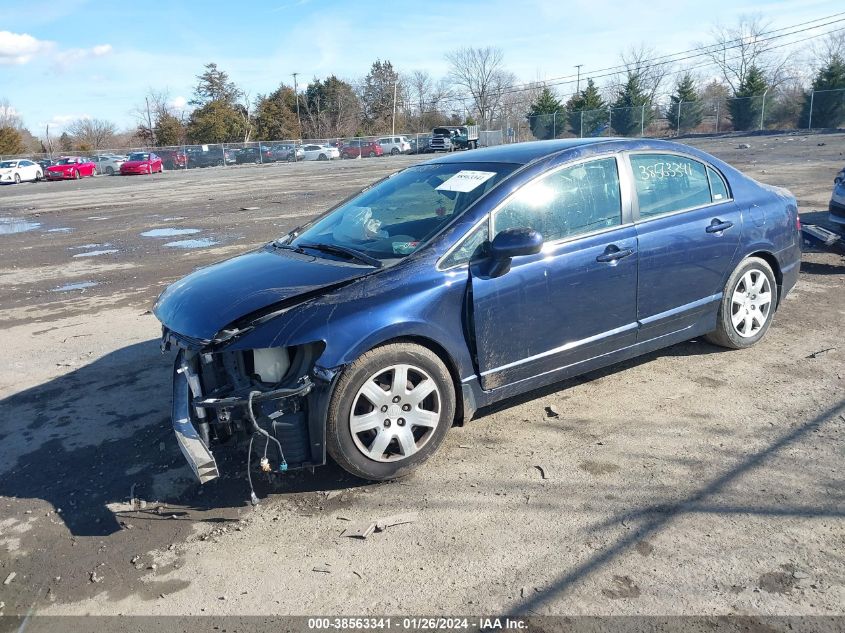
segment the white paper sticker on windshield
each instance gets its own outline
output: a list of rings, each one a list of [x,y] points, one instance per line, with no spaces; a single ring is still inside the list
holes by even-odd
[[[493,172],[466,170],[462,170],[438,186],[436,190],[442,191],[469,192],[473,190],[497,174]]]

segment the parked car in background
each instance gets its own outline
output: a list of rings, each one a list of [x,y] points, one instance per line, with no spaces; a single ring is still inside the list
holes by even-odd
[[[102,155],[91,157],[91,161],[95,163],[97,173],[101,175],[113,175],[120,172],[120,166],[128,159],[124,156],[121,156],[109,154]]]
[[[185,152],[177,149],[158,149],[156,152],[162,160],[165,169],[186,169],[188,159]]]
[[[409,143],[411,147],[410,153],[414,154],[427,153],[432,153],[433,151],[429,146],[431,138],[429,135],[418,135],[409,138]]]
[[[277,160],[282,160],[291,162],[296,161],[304,160],[304,151],[302,146],[294,144],[280,144],[274,146],[274,150],[279,157]]]
[[[319,145],[311,144],[303,146],[303,156],[304,160],[320,160],[322,161],[336,159],[340,157],[340,151],[335,147],[328,145]]]
[[[207,148],[197,147],[187,148],[188,168],[201,167],[222,166],[237,163],[237,152],[233,149],[224,149],[220,146],[207,146]]]
[[[135,152],[128,155],[128,160],[121,165],[120,170],[120,175],[144,174],[161,173],[163,170],[163,161],[157,154],[150,152]]]
[[[279,159],[277,153],[270,146],[254,146],[240,149],[236,151],[236,163],[241,164],[248,164],[253,163],[257,164],[274,162]]]
[[[96,172],[96,164],[89,159],[81,157],[72,156],[59,158],[54,164],[46,169],[45,175],[48,180],[79,179],[83,177],[93,177]]]
[[[838,225],[840,229],[845,230],[845,167],[837,175],[834,180],[834,186],[831,199],[829,203],[829,219]]]
[[[631,139],[565,139],[506,145],[440,156],[392,175],[281,238],[232,259],[202,268],[166,288],[152,310],[163,325],[163,349],[178,348],[173,373],[173,427],[183,452],[201,483],[220,475],[212,450],[216,443],[261,435],[278,444],[260,463],[265,473],[323,465],[327,452],[342,468],[364,479],[389,480],[409,473],[432,456],[454,423],[471,419],[476,410],[547,385],[694,338],[732,349],[751,348],[767,334],[776,311],[799,277],[801,242],[797,201],[787,190],[759,184],[721,160],[689,146],[664,141]]]
[[[384,155],[382,147],[378,142],[360,139],[354,139],[347,142],[341,149],[341,158],[345,159],[363,157],[375,157]]]
[[[43,177],[43,171],[41,166],[36,162],[26,159],[0,161],[0,184],[18,184],[24,181],[30,181],[35,182],[40,181]]]
[[[411,149],[411,146],[408,140],[405,136],[392,136],[379,138],[377,141],[382,148],[384,154],[396,155],[410,153]]]

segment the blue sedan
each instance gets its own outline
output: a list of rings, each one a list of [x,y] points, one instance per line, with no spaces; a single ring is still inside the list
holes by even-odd
[[[163,348],[178,348],[174,371],[173,422],[179,444],[201,483],[219,476],[214,446],[233,437],[249,442],[249,455],[265,473],[322,465],[328,454],[348,472],[373,481],[404,476],[431,456],[453,424],[469,420],[480,407],[698,336],[730,349],[751,347],[765,336],[778,306],[797,281],[800,258],[800,228],[796,200],[788,191],[760,184],[712,156],[683,145],[655,140],[579,139],[516,144],[442,156],[391,175],[304,226],[256,250],[197,271],[166,288],[153,309],[163,326]]]

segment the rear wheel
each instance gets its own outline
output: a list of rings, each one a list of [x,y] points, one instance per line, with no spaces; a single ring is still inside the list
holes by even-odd
[[[376,156],[376,153],[374,151],[370,151],[367,156],[371,158]]]
[[[328,159],[326,155],[321,153],[318,158],[318,160],[323,161],[329,160]]]
[[[21,183],[21,179],[20,174],[16,173],[14,177],[14,180],[16,184],[20,184]]]
[[[398,148],[395,147],[391,149],[390,153],[394,156],[399,154],[400,153]]]
[[[742,261],[733,272],[725,286],[717,319],[717,329],[706,336],[707,340],[714,344],[733,349],[739,349],[751,347],[764,337],[771,323],[778,300],[776,279],[770,266],[765,260],[755,257],[749,257]]]
[[[370,480],[388,480],[406,475],[427,460],[440,445],[453,422],[455,407],[455,395],[451,377],[442,360],[429,349],[411,343],[394,343],[375,348],[364,354],[344,370],[332,395],[327,422],[327,450],[338,464],[352,474]]]
[[[114,174],[114,168],[110,166],[106,167],[106,174],[110,176],[113,176]]]
[[[75,180],[77,180],[81,179],[81,173],[77,170],[75,170],[73,176]]]

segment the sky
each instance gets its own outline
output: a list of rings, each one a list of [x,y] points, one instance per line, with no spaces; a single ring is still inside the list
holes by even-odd
[[[838,0],[709,0],[705,2],[643,2],[596,0],[354,0],[309,0],[122,2],[81,0],[6,2],[0,13],[0,101],[7,100],[35,136],[42,136],[47,123],[57,133],[72,120],[83,117],[107,119],[126,129],[136,124],[135,112],[150,89],[167,92],[175,105],[184,106],[205,63],[214,62],[251,96],[273,91],[281,82],[292,84],[291,72],[299,72],[300,89],[310,79],[334,74],[347,80],[363,77],[375,59],[390,60],[398,71],[427,70],[436,78],[449,71],[443,54],[461,46],[495,46],[503,49],[505,66],[522,81],[541,81],[573,74],[575,64],[583,64],[582,75],[616,64],[623,49],[644,44],[664,54],[686,50],[706,41],[715,23],[732,24],[742,15],[759,14],[776,29],[845,10]],[[560,87],[564,94],[575,88]]]

